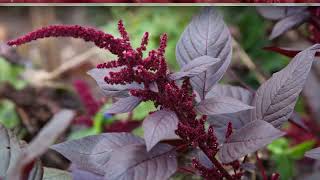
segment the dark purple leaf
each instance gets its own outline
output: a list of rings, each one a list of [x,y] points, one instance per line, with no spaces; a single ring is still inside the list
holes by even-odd
[[[215,115],[208,116],[208,120],[209,124],[216,128],[224,128],[229,124],[227,123],[232,122],[232,126],[235,130],[236,129],[240,128],[251,121],[251,116],[250,116],[252,109],[247,110],[234,113]],[[222,85],[218,84],[214,86],[212,90],[208,92],[206,98],[222,96],[226,96],[237,99],[246,104],[251,105],[252,105],[253,96],[254,94],[247,90],[243,88],[229,85]],[[219,131],[223,133],[220,137],[224,136],[225,132],[225,131]]]
[[[293,112],[290,117],[290,122],[301,128],[302,128],[307,131],[310,131],[309,127],[307,126],[303,120],[299,115],[298,113],[294,112]]]
[[[213,58],[218,58],[221,60],[212,66],[206,72],[202,73],[195,77],[191,78],[192,84],[194,88],[199,95],[202,100],[208,91],[220,80],[230,64],[232,52],[231,37],[228,28],[224,23],[223,19],[215,9],[211,7],[207,7],[203,8],[201,12],[193,18],[191,22],[186,28],[177,44],[176,51],[176,56],[177,60],[181,67],[185,66],[185,65],[199,57],[204,56],[209,56]]]
[[[278,22],[277,22],[273,28],[272,32],[269,38],[272,39],[273,39],[279,36],[285,32],[300,25],[306,21],[310,16],[309,12],[301,12],[303,13],[294,14],[287,17],[286,17]]]
[[[26,161],[31,161],[35,159],[47,151],[49,148],[56,140],[69,126],[73,119],[75,115],[74,111],[68,110],[61,110],[53,116],[49,123],[45,125],[45,126],[25,149],[25,154],[26,152],[24,159],[29,159]]]
[[[118,68],[102,69],[94,68],[87,72],[90,76],[95,79],[98,85],[102,90],[105,96],[112,97],[124,97],[128,96],[128,91],[131,89],[141,89],[144,87],[143,86],[136,83],[134,83],[123,85],[113,84],[109,84],[104,81],[105,76],[108,76],[110,72],[116,71],[120,69]]]
[[[231,135],[225,144],[223,144],[218,153],[220,160],[224,163],[228,163],[238,159],[250,153],[252,153],[258,150],[266,145],[270,143],[274,140],[286,134],[275,128],[270,124],[264,121],[259,120],[255,120],[244,126],[238,130],[231,134]]]
[[[316,148],[306,152],[305,155],[307,157],[314,159],[320,160],[320,147]]]
[[[278,20],[286,17],[291,15],[300,13],[306,10],[308,8],[306,7],[288,7],[282,6],[284,7],[264,6],[259,6],[261,7],[257,7],[257,11],[264,17],[271,20]]]
[[[120,98],[117,102],[113,103],[111,107],[107,109],[105,113],[112,114],[125,113],[133,111],[135,108],[136,107],[140,104],[141,100],[140,98],[133,96],[128,96],[130,97]]]
[[[159,92],[158,85],[154,82],[153,82],[149,84],[149,89],[154,92]]]
[[[83,170],[78,168],[74,165],[72,163],[71,167],[72,175],[72,179],[77,180],[104,180],[104,177],[98,174],[97,174]]]
[[[174,133],[177,128],[178,122],[178,118],[174,112],[169,110],[160,110],[150,114],[143,122],[144,136],[145,142],[146,140],[147,151],[149,151],[159,142],[163,140],[176,139],[178,139],[178,136]]]
[[[105,179],[112,180],[150,180],[163,180],[167,179],[176,171],[177,167],[177,162],[175,150],[172,146],[165,144],[157,144],[155,148],[148,152],[146,149],[145,145],[131,145],[113,152],[110,160],[106,167]]]
[[[206,96],[206,98],[210,98],[216,96],[225,96],[234,98],[239,100],[242,101],[242,102],[250,105],[252,103],[252,99],[254,94],[252,93],[248,90],[241,87],[233,86],[229,85],[217,84],[210,90]]]
[[[221,96],[220,97],[214,96],[215,97],[210,97],[212,98],[202,100],[201,102],[197,104],[196,109],[199,113],[206,115],[215,115],[220,114],[235,113],[241,111],[247,110],[249,109],[253,109],[254,107],[248,105],[236,99],[229,97],[223,96],[225,97]]]
[[[318,51],[320,47],[319,43],[301,52],[296,56],[292,60],[285,68],[278,72],[273,74],[271,78],[260,86],[256,93],[256,95],[253,103],[256,107],[253,111],[253,120],[263,120],[268,122],[277,127],[281,126],[290,117],[293,110],[298,97],[303,87],[310,70],[311,66],[313,62],[316,51]]]
[[[198,150],[197,155],[197,159],[198,157],[199,162],[207,168],[212,168],[213,166],[213,165],[211,161],[202,150]]]
[[[320,179],[320,172],[314,172],[314,171],[310,174],[301,176],[296,179],[298,180],[315,180]]]
[[[253,172],[257,169],[256,168],[255,164],[247,162],[245,163],[243,163],[239,166],[246,171]]]
[[[77,166],[77,167],[87,171],[102,175],[106,174],[106,169],[105,167],[110,158],[111,152],[116,151],[122,148],[125,148],[130,145],[135,144],[139,145],[144,144],[144,141],[140,138],[128,133],[105,133],[100,135],[90,136],[81,139],[69,141],[54,145],[51,148],[62,154],[64,156]]]
[[[320,62],[319,60],[315,60],[317,61],[314,61],[313,65],[306,81],[305,86],[302,91],[303,96],[306,101],[310,107],[310,111],[313,119],[314,120],[318,123],[320,123],[320,92],[319,94],[320,84],[319,74],[320,66]]]
[[[179,72],[174,73],[170,75],[170,78],[174,80],[180,79],[184,77],[192,77],[204,72],[211,68],[213,65],[220,61],[221,60],[217,58],[213,58],[209,56],[202,56],[193,60],[184,66],[183,66]]]
[[[0,124],[0,160],[0,177],[5,177],[5,179],[16,180],[20,180],[21,174],[23,173],[16,171],[14,171],[18,168],[17,164],[21,161],[21,154],[23,153],[24,149],[27,144],[21,141],[9,130]],[[33,167],[29,173],[28,180],[42,180],[42,176],[43,172],[42,166],[40,162],[36,160],[34,165],[33,166]],[[15,173],[14,177],[13,173]]]
[[[19,180],[23,177],[24,169],[29,166],[33,164],[33,162],[37,160],[40,156],[46,152],[50,145],[54,143],[56,139],[60,136],[62,132],[68,128],[74,116],[74,112],[70,110],[61,110],[60,112],[56,113],[50,121],[39,133],[31,142],[30,144],[25,146],[22,150],[17,156],[14,163],[13,163],[11,168],[8,169],[8,179],[15,180]],[[42,177],[42,172],[37,172],[41,174],[40,177]]]

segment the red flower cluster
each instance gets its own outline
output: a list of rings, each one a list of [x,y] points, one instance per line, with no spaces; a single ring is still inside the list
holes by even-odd
[[[40,38],[53,37],[68,37],[81,38],[87,41],[93,42],[97,46],[108,50],[113,54],[117,55],[118,59],[98,65],[97,68],[104,68],[111,69],[112,73],[106,74],[105,82],[109,84],[126,84],[134,82],[145,85],[143,90],[130,90],[131,95],[141,98],[144,101],[153,101],[157,107],[173,110],[179,119],[178,129],[176,130],[176,134],[181,137],[186,146],[190,146],[199,147],[206,155],[210,159],[214,166],[211,168],[207,168],[201,165],[197,160],[193,160],[194,167],[200,171],[203,177],[219,179],[239,179],[242,175],[241,169],[237,165],[238,161],[228,164],[234,168],[235,175],[231,175],[227,172],[219,161],[215,157],[218,150],[218,144],[213,127],[209,127],[208,132],[205,128],[206,115],[198,118],[194,106],[195,96],[188,78],[184,79],[181,86],[168,77],[169,73],[165,57],[165,50],[167,42],[167,36],[165,33],[160,39],[160,45],[158,49],[150,51],[147,57],[143,58],[143,51],[145,51],[148,40],[148,33],[144,34],[140,47],[136,49],[132,48],[129,37],[121,21],[117,25],[122,38],[116,38],[109,34],[90,28],[86,28],[79,26],[50,26],[28,34],[16,40],[8,42],[9,45],[20,45]],[[232,126],[230,123],[226,137],[229,137],[232,132]],[[87,100],[87,95],[83,97]]]
[[[102,103],[98,101],[93,97],[91,92],[90,89],[85,81],[81,80],[76,80],[73,84],[74,87],[76,91],[79,96],[82,103],[83,104],[86,111],[86,114],[75,118],[74,121],[75,124],[82,124],[86,126],[90,127],[93,125],[93,121],[92,118],[99,110],[102,105]]]
[[[320,7],[310,7],[310,11],[309,9],[311,15],[309,27],[310,36],[310,40],[315,43],[320,43]]]

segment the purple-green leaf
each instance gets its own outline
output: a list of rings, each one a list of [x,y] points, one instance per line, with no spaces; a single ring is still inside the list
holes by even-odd
[[[58,144],[52,146],[51,148],[62,154],[62,155],[68,159],[78,167],[84,170],[98,174],[103,175],[107,172],[105,167],[109,160],[111,152],[116,151],[122,148],[125,148],[130,145],[135,144],[140,144],[138,145],[144,144],[144,141],[140,138],[128,133],[105,133],[100,135],[90,136],[81,139],[68,141]]]
[[[186,65],[197,58],[203,56],[209,56],[213,58],[218,58],[221,60],[215,64],[211,67],[205,72],[198,75],[190,79],[195,90],[199,95],[202,100],[208,91],[220,80],[230,64],[232,52],[231,37],[228,28],[224,22],[222,17],[217,11],[217,10],[211,7],[207,7],[202,9],[202,11],[194,17],[190,23],[186,28],[180,38],[177,44],[176,49],[176,56],[177,60],[181,67]]]
[[[128,96],[128,91],[132,89],[141,89],[144,87],[143,86],[137,83],[133,83],[124,85],[114,84],[109,84],[104,80],[105,76],[108,76],[110,72],[117,71],[119,71],[119,68],[102,69],[94,68],[87,72],[97,83],[98,85],[102,90],[105,96],[112,97],[124,97]]]
[[[167,179],[175,172],[177,168],[177,164],[176,153],[173,147],[169,145],[165,144],[157,144],[151,151],[147,152],[145,145],[131,145],[113,152],[111,156],[109,163],[107,164],[105,178],[107,180],[143,180],[163,180]]]
[[[287,31],[300,25],[306,21],[310,16],[309,12],[302,12],[300,13],[291,15],[291,16],[286,17],[282,19],[278,22],[277,22],[273,28],[273,29],[269,38],[272,39],[274,39],[282,34]]]
[[[286,67],[280,71],[276,73],[268,80],[260,86],[256,93],[255,98],[253,103],[256,108],[252,111],[253,116],[252,120],[263,120],[268,122],[277,127],[281,126],[284,122],[288,120],[292,113],[298,97],[303,87],[313,62],[315,58],[315,54],[320,48],[320,44],[317,44],[303,51],[296,55]]]
[[[178,118],[174,112],[169,110],[160,110],[151,114],[143,121],[144,137],[144,138],[146,142],[147,151],[150,151],[156,144],[162,140],[177,139],[178,139],[178,136],[174,133],[177,128],[178,122]]]
[[[294,14],[298,14],[306,10],[308,8],[306,7],[296,7],[298,6],[293,7],[277,6],[279,7],[271,6],[259,6],[258,8],[257,6],[257,11],[264,17],[271,20],[278,20]]]
[[[215,96],[210,98],[202,100],[200,103],[198,103],[196,107],[195,107],[198,112],[205,115],[214,115],[221,114],[234,113],[250,109],[253,109],[254,107],[248,105],[236,99],[230,97],[222,96],[216,97],[218,96]]]
[[[222,145],[218,154],[220,160],[224,163],[228,163],[238,159],[250,153],[252,153],[258,150],[266,145],[270,143],[274,140],[286,134],[275,128],[270,124],[264,121],[259,120],[255,120],[244,126],[238,130],[231,134],[226,143]]]
[[[112,114],[125,113],[133,111],[135,107],[136,107],[140,104],[141,100],[140,98],[134,96],[131,96],[127,97],[118,99],[118,101],[114,103],[113,103],[111,107],[107,109],[105,113]]]
[[[305,155],[307,157],[314,159],[320,160],[320,147],[316,148],[306,152]]]
[[[170,78],[174,80],[180,79],[184,77],[193,77],[202,73],[206,71],[215,64],[221,60],[217,58],[213,58],[209,56],[202,56],[193,60],[184,66],[183,66],[179,72],[174,73],[170,75]]]

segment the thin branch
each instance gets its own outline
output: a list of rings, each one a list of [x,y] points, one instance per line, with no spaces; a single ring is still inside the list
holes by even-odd
[[[254,72],[257,78],[257,79],[261,84],[266,81],[266,79],[264,75],[257,67],[248,55],[242,48],[234,38],[233,41],[233,47],[235,50],[235,51],[240,58],[243,63],[247,66],[249,70]]]

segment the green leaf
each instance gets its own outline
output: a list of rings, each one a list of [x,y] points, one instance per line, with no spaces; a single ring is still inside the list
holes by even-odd
[[[287,180],[292,179],[292,178],[294,175],[295,169],[294,165],[294,161],[286,156],[287,155],[282,154],[280,155],[276,155],[272,156],[272,158],[275,162],[276,166],[276,170],[280,175],[280,179],[283,180]]]
[[[293,147],[286,150],[285,153],[286,154],[291,158],[297,160],[298,160],[304,157],[305,152],[312,149],[316,143],[314,140],[309,140],[311,141],[307,141],[299,144]]]
[[[45,167],[44,169],[43,180],[72,180],[71,172],[70,174],[69,172],[58,169],[52,168],[47,168]]]
[[[133,119],[140,120],[144,119],[149,113],[156,110],[156,108],[154,106],[153,102],[149,101],[145,102],[142,102],[134,109],[133,114]]]
[[[97,132],[95,128],[87,128],[89,129],[84,129],[75,131],[69,134],[71,135],[68,136],[68,140],[71,140],[80,139],[84,137],[92,135],[96,135],[100,133],[101,132]]]
[[[131,132],[135,135],[143,138],[144,136],[144,131],[142,127],[139,127],[135,129]]]
[[[0,101],[0,123],[2,123],[6,128],[11,129],[15,127],[20,123],[19,118],[15,110],[15,104],[8,100],[2,100],[4,101]]]
[[[285,138],[280,138],[274,141],[270,144],[267,147],[268,150],[272,152],[272,154],[284,154],[285,150],[289,148],[289,143],[287,139]]]
[[[2,58],[0,56],[0,83],[3,82],[8,82],[13,85],[16,89],[21,89],[26,86],[26,81],[21,80],[19,77],[19,75],[23,72],[23,68],[20,67],[15,65],[12,65],[6,61]]]

